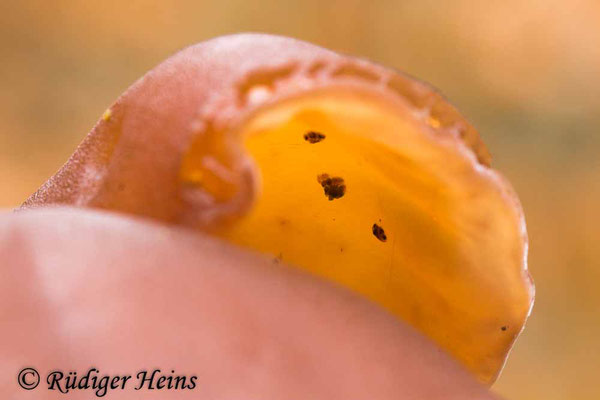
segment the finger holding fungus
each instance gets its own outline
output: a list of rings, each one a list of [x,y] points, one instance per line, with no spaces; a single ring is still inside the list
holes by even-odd
[[[461,362],[483,382],[491,383],[500,371],[509,350],[527,318],[533,299],[533,286],[527,272],[525,226],[519,203],[508,182],[489,167],[489,154],[475,129],[434,88],[392,70],[292,39],[266,35],[246,34],[219,38],[187,48],[155,68],[125,92],[105,114],[63,168],[24,203],[24,207],[66,204],[120,211],[208,232],[232,243],[270,255],[278,263],[285,254],[285,261],[360,293],[421,331]],[[382,245],[393,235],[392,245]]]

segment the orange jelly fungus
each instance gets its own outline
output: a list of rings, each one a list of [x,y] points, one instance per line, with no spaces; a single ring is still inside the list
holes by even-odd
[[[105,114],[62,169],[25,202],[23,208],[51,204],[71,204],[113,210],[148,217],[205,231],[246,248],[251,248],[359,292],[420,330],[459,360],[483,382],[494,382],[530,311],[534,290],[526,266],[527,240],[523,215],[517,198],[507,181],[490,168],[490,156],[475,130],[435,89],[395,71],[290,38],[253,34],[221,37],[187,48],[159,65],[126,91]]]

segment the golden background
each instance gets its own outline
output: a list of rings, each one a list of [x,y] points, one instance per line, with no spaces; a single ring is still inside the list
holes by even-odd
[[[3,2],[0,7],[0,207],[15,207],[60,167],[101,114],[131,83],[162,60],[184,46],[219,35],[242,31],[259,31],[293,36],[347,53],[359,55],[408,72],[439,87],[477,127],[494,155],[494,165],[510,178],[522,200],[530,236],[530,268],[537,284],[537,299],[532,316],[494,390],[510,399],[600,399],[600,214],[600,3],[596,0],[504,1],[500,2],[424,0],[416,1],[260,1],[256,0],[182,1],[35,1]]]

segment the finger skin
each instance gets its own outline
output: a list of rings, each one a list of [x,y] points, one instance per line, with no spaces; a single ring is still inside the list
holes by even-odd
[[[105,374],[130,374],[157,367],[167,372],[199,376],[195,390],[133,390],[134,384],[126,390],[109,391],[110,398],[277,399],[487,399],[493,398],[450,358],[414,330],[377,307],[347,291],[291,268],[273,268],[273,261],[197,233],[109,213],[64,208],[35,210],[4,214],[0,219],[0,318],[2,325],[0,376],[0,398],[37,399],[65,398],[64,394],[48,391],[43,383],[33,391],[21,390],[15,379],[21,367],[35,366],[43,379],[50,370],[77,371],[82,373],[93,366]],[[69,399],[90,399],[91,391],[69,392]]]

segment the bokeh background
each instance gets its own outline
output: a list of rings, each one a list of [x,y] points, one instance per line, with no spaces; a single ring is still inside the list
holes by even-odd
[[[530,238],[530,268],[537,284],[537,299],[532,316],[494,390],[509,399],[600,399],[600,83],[600,2],[596,0],[506,0],[499,2],[457,0],[371,1],[348,0],[338,1],[312,0],[298,1],[236,0],[198,1],[75,0],[1,1],[0,11],[0,207],[15,207],[59,168],[102,113],[135,79],[180,48],[218,35],[242,31],[259,31],[293,36],[392,66],[428,81],[442,90],[480,131],[494,156],[494,165],[510,178],[520,196],[526,213]]]

